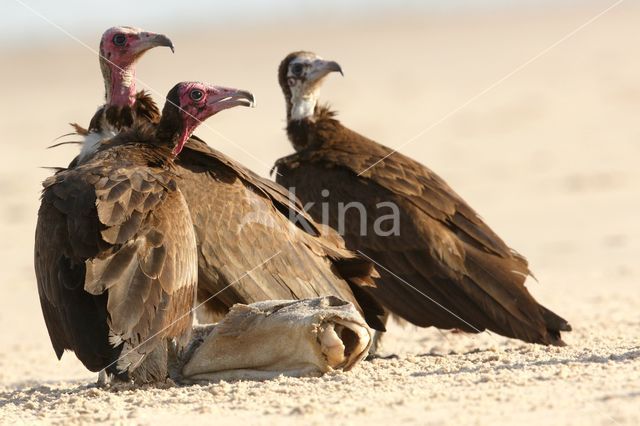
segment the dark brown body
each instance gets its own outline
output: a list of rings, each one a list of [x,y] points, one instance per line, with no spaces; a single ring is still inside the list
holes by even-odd
[[[132,106],[114,106],[104,105],[97,110],[90,122],[89,131],[100,132],[109,127],[119,130],[133,127],[134,124],[141,125],[146,123],[157,124],[160,120],[160,112],[152,98],[146,91],[143,90],[136,93],[135,102]]]
[[[507,246],[482,220],[473,209],[439,177],[425,166],[399,153],[391,154],[391,150],[342,126],[326,108],[317,107],[313,118],[288,122],[287,133],[298,153],[278,161],[278,183],[295,190],[296,195],[304,202],[315,202],[309,213],[319,222],[322,218],[322,202],[329,205],[329,224],[337,230],[339,226],[338,203],[358,202],[364,206],[367,214],[366,235],[362,235],[360,215],[356,209],[347,210],[344,233],[347,248],[363,253],[377,263],[381,278],[376,280],[377,286],[367,291],[393,313],[417,325],[477,332],[488,330],[533,343],[563,345],[559,332],[571,330],[567,322],[536,302],[523,284],[530,273],[526,259]],[[378,210],[380,202],[392,202],[399,207],[399,235],[379,236],[372,227],[381,214],[389,214],[391,210]],[[330,190],[327,198],[321,193],[323,189]]]

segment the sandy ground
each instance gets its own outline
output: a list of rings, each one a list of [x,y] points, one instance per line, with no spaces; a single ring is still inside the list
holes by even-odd
[[[87,122],[102,97],[96,57],[73,42],[2,52],[0,120],[3,138],[0,177],[1,282],[0,297],[0,422],[8,424],[105,422],[219,424],[258,423],[419,424],[640,424],[640,267],[637,259],[640,252],[640,126],[637,119],[640,108],[640,9],[628,1],[442,121],[444,117],[605,8],[603,3],[591,3],[578,9],[477,16],[385,19],[354,23],[303,22],[243,30],[148,28],[169,33],[177,46],[175,55],[157,49],[142,61],[137,76],[163,94],[178,80],[200,79],[253,90],[259,101],[255,110],[237,109],[212,118],[198,135],[265,176],[274,159],[291,151],[284,134],[284,106],[276,81],[276,64],[290,50],[305,48],[342,63],[346,77],[329,79],[323,91],[348,126],[395,148],[427,129],[425,134],[400,149],[441,173],[511,245],[527,256],[540,282],[528,285],[537,298],[571,321],[575,331],[565,336],[569,346],[561,349],[529,345],[488,334],[473,336],[394,325],[385,342],[385,351],[398,357],[367,362],[348,373],[308,379],[280,379],[262,383],[242,382],[164,389],[145,389],[116,393],[95,388],[95,378],[69,353],[58,363],[50,345],[40,311],[32,263],[32,249],[40,182],[50,173],[37,166],[64,165],[76,153],[72,147],[44,151],[53,138],[67,131],[67,121]],[[82,39],[94,47],[100,33]]]

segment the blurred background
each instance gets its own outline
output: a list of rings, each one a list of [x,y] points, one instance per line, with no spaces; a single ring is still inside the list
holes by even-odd
[[[151,90],[159,105],[172,84],[182,80],[200,80],[252,90],[257,97],[257,108],[228,110],[212,118],[196,132],[215,147],[266,177],[275,159],[292,152],[284,132],[285,110],[276,75],[279,62],[291,50],[312,50],[341,64],[346,76],[329,76],[320,98],[331,103],[345,125],[428,165],[450,183],[509,244],[527,256],[541,284],[530,283],[531,291],[545,304],[559,311],[578,328],[620,323],[620,330],[629,325],[629,317],[638,325],[640,230],[637,211],[640,206],[640,126],[637,119],[640,108],[640,7],[637,1],[520,0],[396,1],[369,0],[309,2],[296,0],[213,2],[202,0],[117,2],[4,0],[0,17],[0,130],[3,136],[0,175],[0,260],[0,328],[6,353],[21,353],[19,357],[0,354],[0,381],[90,376],[71,355],[65,357],[61,368],[50,346],[39,308],[32,262],[33,238],[42,180],[52,173],[40,166],[64,166],[78,153],[75,146],[46,150],[56,137],[70,131],[69,121],[86,125],[104,97],[96,52],[102,32],[112,25],[130,25],[169,35],[176,47],[175,55],[167,49],[153,49],[138,63],[138,88]],[[423,344],[411,336],[397,335],[389,346],[400,352],[404,345]]]
[[[126,4],[76,0],[63,0],[53,3],[46,0],[9,0],[3,6],[3,14],[0,18],[2,45],[9,45],[16,41],[21,45],[26,41],[59,40],[64,36],[33,17],[40,14],[78,36],[91,36],[97,28],[112,26],[114,22],[133,21],[139,26],[160,25],[174,29],[186,26],[207,26],[211,28],[231,27],[238,29],[245,29],[259,23],[265,24],[282,23],[302,19],[308,20],[321,19],[329,24],[339,21],[355,21],[389,14],[411,16],[418,14],[439,15],[484,12],[510,9],[563,7],[585,3],[578,0],[452,0],[448,1],[436,0],[351,0],[347,1],[333,0],[317,1],[301,0],[242,0],[233,2],[198,0],[179,2],[164,0],[143,0]]]

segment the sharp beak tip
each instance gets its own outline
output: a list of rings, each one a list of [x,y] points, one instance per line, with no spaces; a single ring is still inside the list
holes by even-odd
[[[332,71],[340,73],[341,76],[345,76],[341,67],[338,63],[334,61],[330,61],[328,65],[330,71]]]
[[[252,93],[247,91],[242,91],[244,92],[241,92],[245,97],[248,103],[247,107],[248,106],[251,108],[255,108],[256,106],[256,102],[255,97]]]
[[[155,46],[169,47],[168,48],[173,52],[171,53],[175,53],[175,49],[173,43],[170,38],[169,38],[163,34],[158,34],[153,37],[152,41]]]

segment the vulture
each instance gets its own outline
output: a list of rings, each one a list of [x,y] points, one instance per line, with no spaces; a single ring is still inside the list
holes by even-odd
[[[361,287],[373,284],[371,276],[376,274],[371,262],[345,249],[343,239],[330,228],[317,225],[302,209],[298,201],[284,188],[268,179],[262,178],[208,145],[196,136],[191,136],[174,162],[181,191],[189,207],[197,238],[199,271],[198,286],[198,299],[210,321],[220,320],[235,303],[249,304],[266,300],[301,299],[332,295],[354,303],[363,314],[371,327],[380,330],[384,329],[380,317],[385,311]],[[90,127],[90,134],[99,133],[103,122],[109,124],[109,117],[127,117],[127,123],[138,121],[155,122],[154,114],[138,113],[131,118],[131,111],[158,111],[150,96],[135,93],[128,79],[118,81],[128,86],[120,87],[111,81],[112,71],[104,71],[109,64],[100,59],[106,90],[107,104],[96,112]],[[111,106],[111,93],[129,93],[130,109]],[[107,30],[100,45],[105,47],[123,28]],[[101,47],[101,55],[106,58],[109,54]],[[82,161],[82,153],[71,165]]]
[[[321,82],[330,72],[342,72],[338,63],[322,59],[312,52],[290,53],[279,65],[279,83],[286,99],[287,119],[286,133],[296,153],[276,161],[277,182],[294,191],[316,221],[327,224],[341,232],[348,249],[354,250],[375,263],[380,275],[375,284],[365,290],[390,312],[418,326],[460,330],[473,333],[490,330],[504,336],[545,345],[564,345],[560,332],[572,330],[568,322],[538,303],[525,287],[525,280],[531,273],[526,259],[508,246],[444,180],[422,164],[369,139],[343,126],[329,107],[317,104]]]
[[[105,104],[98,108],[91,120],[87,130],[76,124],[72,124],[78,134],[84,137],[81,152],[69,165],[72,167],[84,161],[96,151],[102,140],[110,139],[121,131],[130,128],[137,122],[157,124],[160,118],[160,112],[150,95],[144,91],[136,92],[135,75],[135,66],[138,59],[147,51],[155,47],[169,47],[173,52],[174,48],[170,39],[164,35],[144,31],[137,28],[123,26],[109,28],[102,34],[99,50],[99,61],[105,88]]]
[[[360,311],[371,328],[385,330],[381,317],[385,310],[363,290],[373,284],[372,278],[377,274],[371,262],[346,249],[342,238],[330,228],[317,224],[303,210],[301,205],[285,188],[256,174],[212,148],[194,135],[174,161],[179,175],[178,184],[185,198],[191,214],[197,240],[199,269],[198,286],[198,299],[211,321],[222,318],[235,303],[249,304],[267,300],[307,299],[322,296],[336,296],[355,305]]]
[[[106,372],[119,379],[143,383],[164,380],[167,376],[167,344],[183,345],[188,341],[193,319],[192,311],[196,297],[198,258],[194,228],[188,207],[178,185],[179,179],[174,160],[195,128],[201,121],[222,110],[252,103],[252,96],[248,92],[191,82],[178,83],[168,94],[160,122],[156,125],[142,122],[99,145],[95,153],[76,166],[57,173],[44,181],[35,237],[34,263],[42,311],[52,344],[59,359],[65,350],[71,350],[89,370]]]

